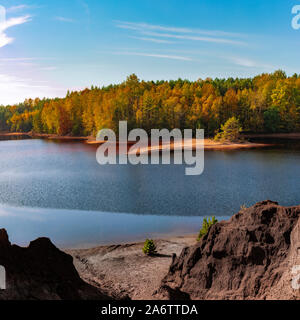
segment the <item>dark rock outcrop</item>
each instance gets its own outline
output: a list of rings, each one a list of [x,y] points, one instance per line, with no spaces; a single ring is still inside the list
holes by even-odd
[[[208,233],[194,246],[185,248],[179,257],[174,260],[155,297],[163,299],[181,298],[200,299],[300,299],[300,290],[292,289],[292,268],[300,264],[300,207],[283,207],[272,201],[263,201],[234,215],[229,221],[221,221],[210,228]]]
[[[69,255],[56,248],[48,238],[40,238],[31,242],[27,248],[20,247],[15,245],[10,244],[6,230],[0,229],[0,265],[4,266],[6,270],[6,290],[0,290],[0,300],[75,300],[83,300],[87,299],[100,300],[107,300],[109,297],[85,282],[80,278],[73,264],[73,258]]]

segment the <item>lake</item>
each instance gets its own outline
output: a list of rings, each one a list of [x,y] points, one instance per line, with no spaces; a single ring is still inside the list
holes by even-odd
[[[298,205],[300,201],[300,148],[272,148],[252,150],[226,151],[205,151],[205,172],[199,176],[185,176],[185,165],[112,165],[100,166],[96,161],[96,147],[79,142],[67,142],[38,139],[0,140],[0,227],[7,229],[12,242],[23,245],[40,236],[50,237],[57,246],[64,247],[86,247],[98,244],[126,242],[165,235],[192,233],[199,231],[203,217],[214,215],[221,219],[227,219],[239,210],[241,204],[248,206],[265,199],[277,201],[282,205]]]

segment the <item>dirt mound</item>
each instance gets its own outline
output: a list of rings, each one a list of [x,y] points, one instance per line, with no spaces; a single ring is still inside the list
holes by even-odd
[[[0,229],[0,265],[4,266],[6,271],[6,290],[0,290],[0,299],[9,300],[30,300],[34,299],[47,300],[57,300],[64,299],[69,300],[90,299],[105,300],[109,297],[96,288],[84,282],[79,276],[74,266],[72,257],[55,247],[48,238],[40,238],[31,242],[27,248],[23,248],[15,245],[10,244],[6,230]]]
[[[162,281],[161,286],[154,296],[159,299],[287,299],[300,299],[300,290],[293,289],[292,282],[295,277],[295,266],[300,265],[300,206],[294,207],[283,207],[272,201],[263,201],[234,215],[229,221],[221,221],[210,228],[208,233],[194,246],[184,248],[180,256],[175,258],[171,265],[168,273]]]

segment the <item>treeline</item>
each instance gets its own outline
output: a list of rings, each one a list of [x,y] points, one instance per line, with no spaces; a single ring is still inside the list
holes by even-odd
[[[117,132],[119,120],[128,120],[128,129],[137,128],[143,128],[149,132],[152,128],[194,128],[205,129],[206,135],[213,136],[228,119],[234,116],[238,119],[244,131],[253,132],[291,132],[300,131],[300,74],[288,78],[284,72],[279,70],[271,74],[263,74],[252,78],[238,79],[206,79],[193,82],[186,80],[147,82],[139,80],[135,74],[131,75],[121,84],[101,88],[95,87],[78,92],[68,92],[66,97],[61,99],[29,99],[19,105],[0,106],[0,130],[4,131],[45,133],[63,135],[95,135],[101,128],[111,128]]]

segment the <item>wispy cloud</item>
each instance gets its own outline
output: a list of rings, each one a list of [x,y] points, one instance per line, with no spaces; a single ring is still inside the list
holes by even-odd
[[[3,58],[0,57],[0,66],[10,67],[12,66],[16,66],[25,68],[29,68],[31,71],[34,70],[49,71],[53,71],[58,69],[57,66],[49,65],[43,65],[41,62],[43,61],[54,60],[50,58],[24,57]]]
[[[0,104],[6,105],[20,102],[29,97],[41,97],[56,96],[57,94],[63,93],[61,89],[56,88],[43,78],[43,74],[56,69],[57,68],[48,62],[44,65],[44,61],[52,60],[51,58],[45,57],[40,58],[38,57],[21,57],[0,57],[0,64],[1,68],[0,77]]]
[[[140,37],[132,36],[129,38],[137,39],[143,41],[145,41],[157,43],[166,43],[170,44],[175,42],[161,39],[154,38],[144,37]]]
[[[165,33],[147,32],[143,32],[143,34],[150,36],[166,38],[178,39],[183,40],[200,41],[214,43],[230,44],[239,45],[244,45],[247,44],[241,41],[240,41],[224,38],[216,38],[210,37],[196,36],[182,35]]]
[[[15,96],[15,92],[19,92],[20,95],[24,97],[37,96],[42,92],[46,91],[50,88],[48,86],[37,84],[39,83],[33,83],[29,79],[25,79],[5,74],[0,74],[0,93],[1,99],[0,104],[14,103],[18,101],[12,101],[12,97]]]
[[[75,21],[74,19],[69,18],[60,16],[56,16],[55,19],[55,20],[63,22],[72,23],[76,22]]]
[[[172,55],[159,54],[151,53],[147,53],[129,52],[116,52],[113,54],[122,55],[128,55],[139,56],[150,57],[166,59],[179,60],[188,61],[192,61],[192,59],[188,57]]]
[[[3,58],[0,57],[0,66],[5,67],[11,68],[16,67],[20,67],[24,69],[37,70],[48,71],[57,69],[56,67],[52,66],[43,66],[40,62],[43,61],[54,60],[50,58],[25,57],[21,57]]]
[[[3,31],[4,31],[9,28],[18,25],[23,24],[27,22],[31,21],[31,16],[29,15],[25,15],[27,16],[23,16],[11,18],[7,20],[0,25],[2,30]]]
[[[63,96],[67,89],[53,86],[47,82],[40,80],[35,80],[29,77],[28,78],[16,76],[10,74],[4,73],[0,73],[0,105],[5,105],[17,103],[23,101],[27,98],[31,98],[38,97],[42,98],[45,97],[52,97]]]
[[[154,25],[146,23],[136,23],[124,21],[115,20],[116,26],[120,28],[135,30],[143,31],[148,30],[154,30],[168,32],[194,34],[200,34],[210,36],[214,36],[219,37],[217,36],[232,37],[244,37],[245,35],[238,33],[229,32],[216,30],[203,30],[191,28],[185,28],[173,27],[157,25]]]
[[[31,21],[31,16],[29,15],[18,17],[11,18],[7,20],[6,21],[5,16],[4,14],[4,18],[0,23],[0,48],[5,46],[13,42],[14,40],[14,38],[8,37],[6,33],[4,32],[8,29],[14,26],[20,25],[28,22]]]
[[[6,11],[8,13],[13,13],[24,10],[29,8],[29,6],[24,4],[16,6],[14,6],[7,8]]]
[[[243,57],[232,56],[230,57],[226,57],[226,59],[236,65],[249,68],[258,68],[274,70],[274,66],[257,61]]]
[[[157,43],[166,43],[160,38],[165,38],[181,40],[192,41],[200,41],[204,42],[225,44],[238,45],[245,45],[246,43],[236,38],[244,38],[245,35],[223,31],[208,30],[204,30],[189,28],[183,28],[166,26],[147,24],[149,23],[137,23],[122,21],[114,21],[117,28],[127,29],[148,37],[136,37],[142,40],[150,39],[154,42],[155,39]]]

